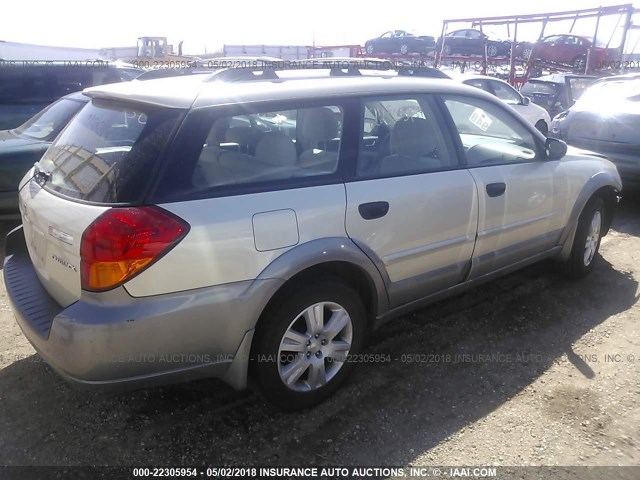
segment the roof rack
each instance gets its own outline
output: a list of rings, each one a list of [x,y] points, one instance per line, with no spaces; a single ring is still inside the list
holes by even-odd
[[[206,81],[223,81],[227,82],[269,80],[284,80],[291,77],[278,75],[278,72],[293,71],[299,71],[328,70],[329,76],[336,77],[342,77],[349,76],[353,77],[371,75],[370,71],[375,71],[392,76],[412,76],[426,78],[451,78],[438,69],[413,62],[388,60],[375,58],[334,58],[319,58],[288,61],[284,60],[270,61],[258,61],[249,66],[232,67],[214,71]]]

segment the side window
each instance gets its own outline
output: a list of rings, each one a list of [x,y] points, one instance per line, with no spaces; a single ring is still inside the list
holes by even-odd
[[[200,152],[191,177],[192,186],[197,189],[207,189],[213,187],[233,185],[244,185],[331,174],[337,172],[343,116],[342,108],[335,106],[291,110],[287,109],[247,114],[218,118],[212,123]]]
[[[357,164],[357,177],[364,178],[405,175],[446,169],[456,165],[456,158],[450,152],[446,138],[430,105],[425,98],[369,98],[363,101],[362,110],[364,123]]]
[[[510,114],[506,109],[477,98],[457,96],[449,96],[444,98],[446,106],[458,131],[465,153],[467,165],[474,166],[497,165],[518,162],[528,162],[536,159],[536,142],[533,134]]]
[[[495,93],[495,96],[502,100],[506,103],[514,105],[520,104],[521,100],[520,95],[511,87],[500,82],[496,81],[492,81],[491,84]]]
[[[470,79],[463,82],[466,84],[480,89],[489,92],[489,90],[484,80],[480,79]]]

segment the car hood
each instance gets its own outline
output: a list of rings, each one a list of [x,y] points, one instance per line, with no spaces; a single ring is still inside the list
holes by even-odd
[[[9,151],[15,151],[24,149],[39,145],[41,144],[48,145],[48,142],[44,142],[40,140],[16,135],[7,130],[5,130],[0,132],[0,154]]]

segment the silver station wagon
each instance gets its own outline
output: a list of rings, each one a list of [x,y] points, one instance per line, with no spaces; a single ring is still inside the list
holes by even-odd
[[[603,235],[611,224],[622,184],[615,166],[602,156],[568,148],[561,140],[546,138],[521,116],[487,92],[446,80],[363,74],[356,69],[326,75],[265,71],[223,82],[217,76],[195,75],[89,88],[84,93],[92,99],[59,136],[20,185],[19,200],[23,224],[8,235],[4,273],[6,286],[19,326],[41,356],[65,378],[83,384],[147,384],[217,376],[237,389],[245,388],[250,376],[271,402],[288,409],[309,407],[323,400],[344,383],[365,345],[366,333],[390,319],[542,259],[554,257],[569,276],[580,277],[591,271]]]

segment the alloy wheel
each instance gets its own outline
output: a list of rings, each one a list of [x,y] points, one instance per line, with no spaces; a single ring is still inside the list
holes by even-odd
[[[326,301],[311,305],[294,318],[282,337],[278,351],[278,372],[281,380],[289,389],[299,392],[310,392],[318,389],[330,381],[338,373],[345,363],[353,341],[353,326],[352,321],[346,309],[336,303]]]
[[[598,248],[598,243],[600,239],[600,234],[602,219],[601,211],[597,210],[593,216],[588,230],[583,257],[583,263],[585,266],[589,266],[593,260]]]

